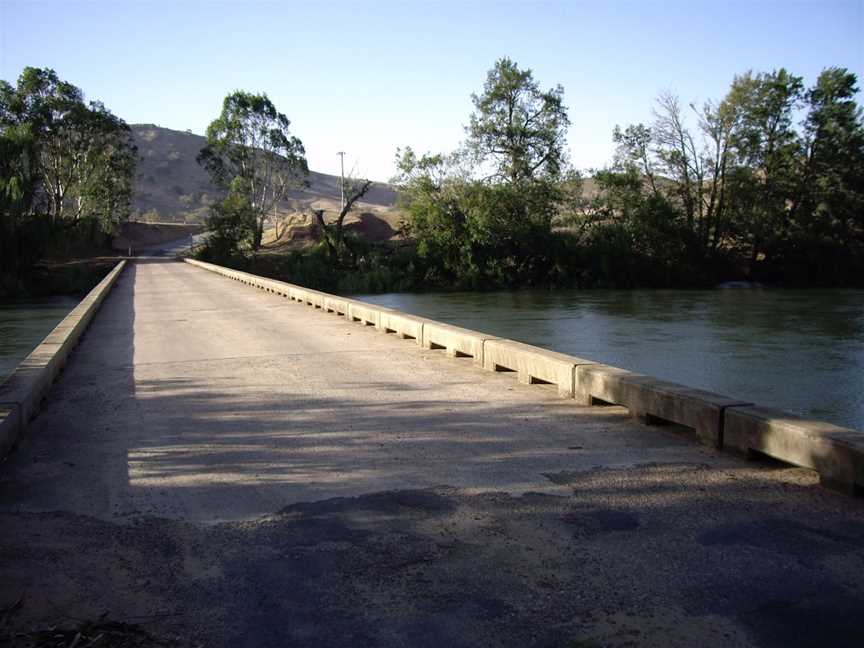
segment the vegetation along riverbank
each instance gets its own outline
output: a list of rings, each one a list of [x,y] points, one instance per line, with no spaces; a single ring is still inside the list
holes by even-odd
[[[841,68],[825,68],[812,85],[784,69],[737,75],[723,98],[687,105],[669,91],[655,100],[652,122],[615,127],[616,155],[605,168],[579,171],[569,163],[566,138],[570,121],[561,85],[544,88],[529,70],[504,57],[496,61],[472,101],[463,144],[454,151],[419,154],[408,146],[396,152],[398,176],[388,185],[350,176],[343,181],[309,171],[302,142],[267,95],[239,91],[229,94],[204,138],[147,126],[131,127],[97,101],[85,102],[83,92],[48,69],[27,68],[16,85],[0,83],[0,279],[0,294],[42,294],[99,279],[82,272],[100,264],[80,260],[108,255],[119,224],[131,218],[203,223],[212,232],[197,252],[199,258],[333,292],[375,292],[427,289],[483,289],[521,287],[705,287],[732,280],[799,286],[852,286],[864,283],[864,130],[855,74]],[[157,164],[161,139],[179,143]]]
[[[560,86],[543,89],[530,72],[506,58],[497,61],[473,100],[464,143],[456,152],[420,155],[408,147],[397,153],[399,175],[395,180],[404,217],[398,237],[375,243],[343,230],[344,213],[363,195],[365,183],[349,180],[346,207],[329,222],[317,218],[317,244],[275,255],[262,246],[260,224],[268,206],[255,203],[243,187],[269,170],[225,177],[225,165],[214,167],[230,196],[213,208],[210,223],[215,234],[200,257],[326,290],[371,292],[424,288],[484,288],[521,286],[694,287],[739,280],[791,285],[860,285],[864,278],[864,137],[855,75],[843,69],[826,68],[811,87],[786,70],[737,75],[723,99],[685,107],[673,93],[662,93],[654,104],[654,122],[616,128],[613,135],[618,151],[608,167],[582,175],[569,166],[564,146],[569,120]],[[267,114],[275,125],[282,119],[265,97],[246,96],[250,106],[237,109],[231,96],[209,132],[210,143],[238,164],[256,143],[232,137],[252,115]],[[289,159],[298,152],[295,141],[291,152],[273,145]],[[292,172],[302,179],[302,164],[295,160]]]

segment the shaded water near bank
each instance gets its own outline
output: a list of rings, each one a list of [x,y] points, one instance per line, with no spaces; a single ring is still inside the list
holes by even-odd
[[[44,298],[0,300],[0,381],[4,380],[15,368],[77,304],[79,299],[73,296],[58,296]]]
[[[846,426],[864,431],[864,290],[746,290],[728,289],[709,291],[580,291],[574,290],[473,293],[401,294],[369,295],[358,298],[408,312],[548,348],[619,367]]]

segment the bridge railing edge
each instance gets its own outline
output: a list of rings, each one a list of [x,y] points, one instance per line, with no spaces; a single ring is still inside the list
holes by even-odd
[[[121,260],[67,315],[15,369],[0,385],[0,461],[4,460],[23,435],[31,419],[37,414],[42,403],[101,305],[125,267],[127,260]]]
[[[362,301],[341,297],[185,257],[185,262],[246,284],[346,318],[404,338],[412,338],[424,349],[442,349],[451,357],[472,357],[475,364],[487,370],[515,372],[519,382],[527,385],[540,383],[553,384],[561,397],[574,400],[583,405],[608,404],[626,407],[632,417],[648,425],[671,423],[690,428],[704,445],[749,458],[765,456],[816,471],[825,486],[855,495],[864,495],[864,433],[819,421],[802,418],[787,412],[758,406],[745,400],[735,399],[516,341],[459,327]]]

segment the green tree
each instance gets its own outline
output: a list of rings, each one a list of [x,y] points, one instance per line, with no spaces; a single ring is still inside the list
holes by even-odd
[[[481,164],[491,164],[494,178],[516,185],[533,181],[539,178],[557,178],[566,164],[566,132],[569,121],[563,102],[563,89],[560,85],[545,91],[541,90],[530,69],[521,70],[509,57],[498,60],[488,73],[482,95],[472,95],[474,109],[467,129],[469,149],[474,152]]]
[[[738,201],[738,221],[749,239],[751,269],[760,257],[776,251],[788,234],[790,202],[799,183],[802,146],[800,137],[794,127],[794,113],[801,101],[803,90],[802,79],[781,68],[773,72],[754,75],[749,73],[735,78],[724,102],[738,117],[732,140],[737,158],[737,169],[731,190]]]
[[[210,233],[200,255],[203,259],[221,262],[229,261],[233,257],[240,256],[245,249],[251,245],[256,225],[257,213],[250,203],[247,197],[237,192],[232,192],[222,200],[211,205],[207,222],[207,228]]]
[[[419,259],[424,264],[421,280],[426,283],[444,285],[456,282],[470,283],[477,273],[472,257],[472,236],[465,206],[465,198],[472,184],[465,170],[460,167],[459,155],[426,154],[418,157],[411,148],[397,151],[396,164],[399,174],[394,180],[400,189],[400,202],[409,217],[403,226],[403,235],[416,242]]]
[[[782,246],[789,227],[789,208],[799,176],[801,144],[793,125],[793,113],[801,97],[801,80],[782,69],[766,75],[749,73],[735,78],[727,95],[719,102],[708,101],[699,109],[692,102],[690,120],[677,96],[670,92],[661,93],[654,108],[655,121],[650,128],[639,124],[614,131],[613,138],[618,147],[613,172],[642,178],[623,195],[621,182],[605,183],[603,198],[607,211],[616,209],[625,194],[631,203],[625,219],[636,224],[644,237],[651,239],[651,230],[678,237],[688,253],[682,254],[681,246],[651,246],[657,259],[669,252],[691,272],[697,264],[709,268],[733,248],[746,248],[750,268]],[[698,129],[687,122],[695,119]],[[631,221],[645,218],[647,223]]]
[[[864,121],[861,107],[854,101],[858,90],[856,75],[843,68],[828,68],[821,73],[816,83],[806,94],[808,112],[804,127],[804,168],[797,197],[791,208],[791,221],[798,241],[807,241],[800,246],[811,250],[814,256],[809,262],[820,265],[825,273],[840,263],[848,265],[845,269],[837,268],[837,272],[849,276],[864,273]],[[841,281],[845,278],[838,275],[837,280]]]
[[[406,231],[415,242],[422,278],[427,284],[476,286],[551,283],[563,275],[575,276],[581,285],[702,285],[733,278],[841,283],[860,282],[864,274],[864,116],[855,101],[858,79],[845,69],[828,68],[807,92],[801,79],[784,69],[736,76],[722,100],[684,104],[670,91],[659,96],[650,126],[640,124],[615,129],[616,156],[612,165],[585,183],[567,167],[563,149],[567,123],[560,87],[543,93],[528,71],[520,70],[511,60],[502,59],[489,71],[483,93],[475,96],[465,147],[451,155],[415,155],[409,148],[397,155],[403,204],[409,216]],[[808,109],[804,123],[795,123],[802,107]]]
[[[0,269],[5,274],[19,275],[36,261],[53,242],[68,242],[71,237],[84,235],[94,241],[98,232],[107,233],[117,222],[128,217],[137,155],[128,126],[98,102],[85,102],[83,92],[72,84],[60,79],[53,70],[27,67],[14,85],[0,80]]]
[[[652,150],[652,129],[641,124],[631,125],[622,130],[618,125],[613,129],[613,141],[616,145],[614,167],[625,172],[633,170],[644,177],[655,195],[659,194],[656,165]]]
[[[198,156],[198,162],[206,169],[217,184],[228,191],[245,197],[255,216],[251,239],[253,251],[260,249],[266,220],[291,189],[303,186],[308,170],[303,143],[289,132],[290,120],[277,110],[266,94],[255,94],[237,90],[225,97],[220,115],[209,125],[206,133],[207,143]]]
[[[545,282],[553,260],[552,220],[558,215],[563,199],[562,180],[566,170],[566,131],[569,123],[560,86],[543,92],[530,70],[522,70],[511,60],[503,57],[489,71],[481,94],[472,95],[473,110],[466,128],[467,139],[463,147],[451,155],[425,155],[418,158],[410,148],[398,153],[399,182],[410,219],[407,229],[417,242],[418,255],[426,262],[426,279],[440,284],[489,285],[531,284]],[[573,185],[573,175],[567,175],[567,186]]]
[[[0,279],[5,275],[18,276],[22,267],[39,257],[44,247],[44,241],[33,240],[34,228],[38,228],[38,222],[31,209],[37,185],[36,171],[33,162],[35,155],[32,133],[27,123],[4,127],[0,133]]]
[[[5,106],[5,121],[6,125],[29,124],[33,134],[39,181],[38,199],[54,226],[75,227],[83,218],[94,219],[107,231],[115,223],[128,217],[137,153],[130,130],[123,120],[115,116],[100,102],[85,103],[83,92],[73,85],[60,79],[53,70],[27,67],[23,72],[14,91],[8,84],[0,90],[0,100]]]

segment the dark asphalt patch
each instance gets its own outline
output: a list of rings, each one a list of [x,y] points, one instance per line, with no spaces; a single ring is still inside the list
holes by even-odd
[[[784,518],[769,518],[761,520],[750,520],[734,524],[715,527],[700,535],[699,542],[707,546],[716,545],[730,546],[745,545],[782,553],[804,560],[813,557],[813,552],[828,553],[847,551],[856,549],[864,540],[864,524],[849,523],[837,529],[818,528],[797,520]]]
[[[450,498],[431,490],[410,489],[376,493],[355,497],[338,497],[315,502],[304,502],[290,505],[281,510],[279,514],[286,515],[297,513],[305,515],[330,515],[362,511],[393,515],[414,511],[424,514],[444,514],[452,511],[455,505]]]
[[[623,532],[637,530],[640,525],[638,514],[622,510],[600,509],[602,510],[578,511],[570,511],[561,516],[562,521],[571,526],[576,533],[590,535],[613,532]]]

